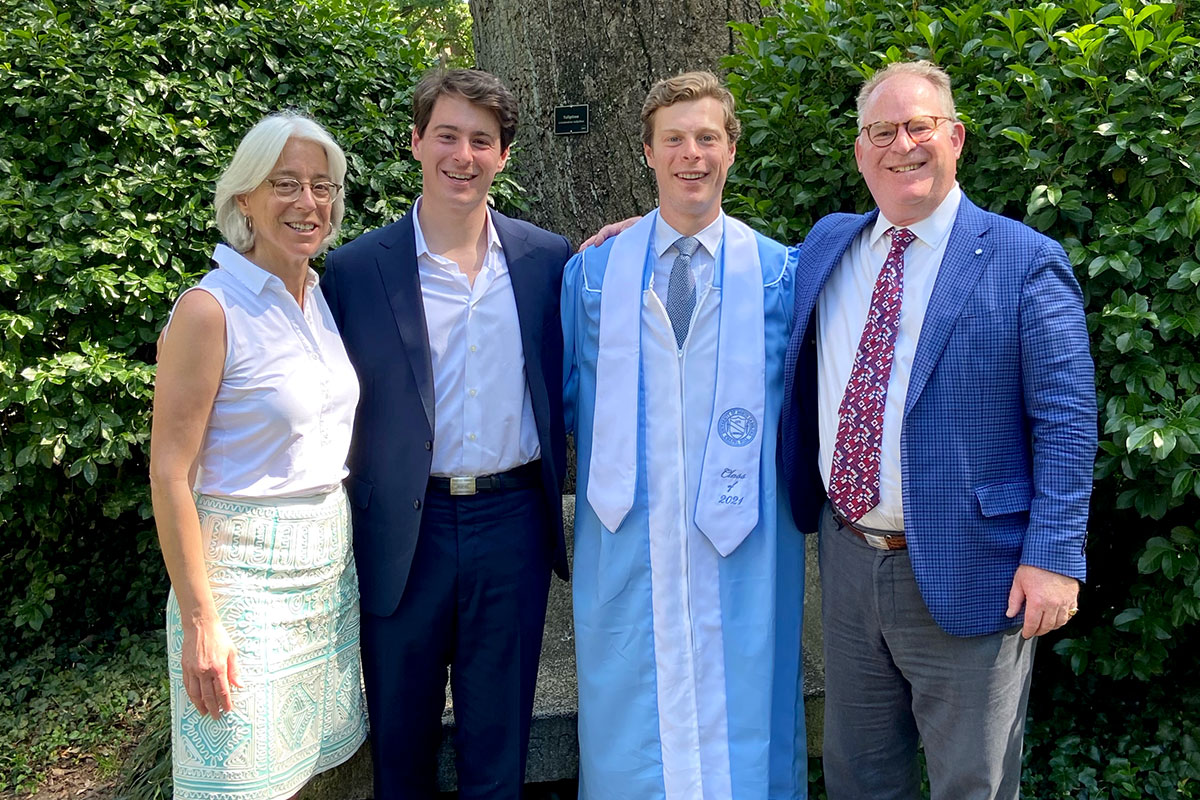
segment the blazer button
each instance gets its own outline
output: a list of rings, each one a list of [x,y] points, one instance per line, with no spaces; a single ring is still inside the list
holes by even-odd
[[[424,444],[425,449],[428,451],[432,449],[432,441],[431,441],[426,440]]]
[[[421,507],[421,500],[418,499],[414,500],[413,505],[414,509],[419,510]]]

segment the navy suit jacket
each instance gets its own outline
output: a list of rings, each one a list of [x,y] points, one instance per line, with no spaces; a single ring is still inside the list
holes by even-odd
[[[902,499],[908,548],[918,585],[934,619],[948,633],[961,636],[988,634],[1015,625],[1004,615],[1015,570],[1024,563],[1083,580],[1087,514],[1097,442],[1095,385],[1080,289],[1061,245],[1020,223],[982,210],[963,197],[918,339],[904,409],[901,437]],[[833,214],[819,221],[801,247],[796,278],[796,324],[785,361],[784,466],[793,512],[800,530],[815,531],[825,496],[818,465],[817,372],[815,309],[818,294],[856,236],[876,219],[877,210],[865,215]]]
[[[360,381],[361,394],[348,461],[347,490],[351,504],[354,546],[363,609],[378,616],[390,615],[398,607],[415,551],[431,464],[435,406],[432,368],[411,211],[399,221],[361,236],[327,255],[321,286]],[[544,505],[555,572],[566,579],[567,563],[562,524],[561,487],[567,466],[562,400],[562,342],[559,300],[563,267],[571,252],[566,238],[492,211],[492,217],[508,266],[518,314],[529,389],[540,444]]]

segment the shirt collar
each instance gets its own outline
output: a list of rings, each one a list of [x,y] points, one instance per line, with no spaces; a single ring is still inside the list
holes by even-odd
[[[313,291],[319,284],[319,275],[310,266],[307,270],[305,281],[305,290],[304,297],[306,298],[311,297]],[[308,308],[307,300],[304,308]]]
[[[949,234],[955,221],[962,196],[961,189],[956,182],[941,203],[928,217],[906,226],[919,240],[932,249],[936,249]],[[870,235],[869,245],[873,248],[878,244],[888,229],[896,226],[881,213],[878,216]]]
[[[267,270],[255,264],[242,254],[225,244],[218,244],[213,254],[212,258],[220,268],[224,269],[256,295],[261,294],[265,286],[273,279],[282,287],[283,283],[281,279]],[[316,274],[310,267],[306,279],[306,289],[314,285]]]
[[[422,199],[419,195],[414,204],[412,216],[414,232],[414,241],[417,257],[426,256],[437,259],[444,259],[438,254],[433,253],[428,246],[420,225],[418,213]],[[489,207],[486,218],[488,246],[488,251],[496,250],[502,252],[503,248],[492,219],[492,212]],[[488,268],[488,260],[485,258],[484,269]]]
[[[724,213],[720,212],[715,220],[695,235],[704,249],[715,258],[723,234],[724,218]],[[673,229],[660,215],[655,226],[654,247],[656,256],[661,258],[683,234]]]

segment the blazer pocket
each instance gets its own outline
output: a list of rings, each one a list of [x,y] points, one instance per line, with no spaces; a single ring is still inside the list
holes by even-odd
[[[1032,496],[1032,484],[1028,479],[990,484],[973,488],[983,517],[992,517],[1030,511]]]
[[[346,489],[351,504],[360,509],[364,510],[368,507],[373,488],[373,484],[369,482],[351,475],[346,481]]]
[[[995,306],[984,302],[974,302],[968,301],[958,316],[959,319],[968,318],[990,318],[994,319],[999,312]]]

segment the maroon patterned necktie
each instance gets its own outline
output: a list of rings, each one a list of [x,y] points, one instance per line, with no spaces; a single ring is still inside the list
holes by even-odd
[[[883,416],[898,331],[903,290],[903,270],[904,252],[916,237],[909,229],[892,227],[886,232],[891,238],[891,246],[875,284],[867,317],[852,369],[839,410],[839,419],[828,493],[834,508],[849,521],[855,522],[880,502],[880,465]]]

